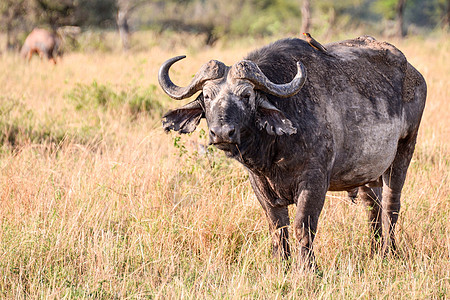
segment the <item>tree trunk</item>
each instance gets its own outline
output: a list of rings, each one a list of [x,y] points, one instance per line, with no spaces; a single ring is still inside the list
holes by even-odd
[[[7,51],[12,49],[11,36],[11,29],[12,31],[11,25],[8,19],[8,22],[6,26],[6,49]]]
[[[125,51],[129,49],[129,34],[130,36],[128,21],[128,10],[126,9],[119,9],[117,16],[117,22],[119,30],[120,37],[122,42],[122,46]]]
[[[403,38],[406,34],[405,30],[404,29],[404,11],[406,3],[407,0],[398,0],[396,8],[397,21],[396,26],[396,35],[401,38]]]
[[[117,14],[117,22],[118,28],[123,50],[126,51],[129,49],[129,40],[130,32],[128,22],[129,13],[131,8],[131,4],[130,0],[117,0],[118,13]]]
[[[6,51],[10,51],[13,49],[13,45],[12,41],[13,37],[13,25],[14,15],[15,17],[14,7],[11,7],[7,12],[7,14],[4,18],[6,25]]]
[[[325,35],[327,38],[331,36],[333,32],[333,31],[336,27],[337,18],[337,14],[335,9],[332,5],[329,9],[328,16],[328,28],[325,34]]]
[[[14,30],[14,26],[13,21],[14,21],[14,17],[10,18],[7,18],[6,23],[6,51],[13,51],[17,50],[17,47],[19,47],[17,37],[17,32],[18,31]]]
[[[449,30],[450,22],[450,0],[447,0],[446,7],[444,15],[443,25],[442,25],[444,30],[447,31]]]
[[[310,31],[311,21],[310,4],[310,0],[303,0],[302,3],[301,10],[302,20],[301,29],[301,33],[305,33]]]

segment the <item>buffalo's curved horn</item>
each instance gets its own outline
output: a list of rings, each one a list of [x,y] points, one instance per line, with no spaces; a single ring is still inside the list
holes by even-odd
[[[202,66],[193,79],[189,85],[185,87],[178,86],[172,82],[169,76],[169,70],[172,65],[176,62],[186,57],[185,55],[174,57],[164,62],[160,68],[158,76],[159,83],[163,90],[172,98],[177,100],[181,100],[190,97],[198,91],[202,89],[205,82],[211,80],[223,77],[225,73],[226,67],[221,61],[212,60]]]
[[[294,95],[300,91],[304,84],[306,80],[306,70],[302,63],[297,62],[297,73],[294,78],[290,82],[283,84],[277,84],[269,80],[264,74],[261,70],[254,62],[247,60],[242,60],[231,67],[230,76],[237,79],[246,79],[250,81],[255,84],[256,88],[260,89],[268,93],[279,97],[286,98]]]

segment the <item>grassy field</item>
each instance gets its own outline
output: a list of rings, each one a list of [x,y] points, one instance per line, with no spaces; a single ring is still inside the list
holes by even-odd
[[[163,112],[180,104],[169,99],[157,85],[157,71],[163,60],[176,55],[187,54],[189,58],[178,64],[173,76],[175,82],[184,85],[205,61],[216,59],[231,64],[267,41],[257,41],[203,49],[196,45],[188,46],[179,39],[159,41],[151,36],[144,42],[151,46],[126,54],[115,52],[71,53],[55,66],[34,59],[28,65],[15,55],[3,53],[0,59],[0,298],[71,298],[132,299],[140,298],[227,299],[241,298],[266,299],[450,299],[450,43],[448,37],[425,40],[416,38],[393,42],[425,77],[428,85],[428,98],[416,149],[404,189],[397,232],[400,254],[398,258],[369,257],[368,229],[363,205],[348,203],[344,193],[329,193],[321,216],[315,248],[320,275],[284,269],[280,262],[272,259],[269,249],[271,241],[264,215],[250,187],[245,170],[237,163],[224,157],[220,151],[206,148],[205,124],[190,137],[163,133],[160,120]]]

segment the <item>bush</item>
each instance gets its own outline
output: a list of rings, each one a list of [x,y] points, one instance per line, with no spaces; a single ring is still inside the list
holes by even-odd
[[[163,105],[157,100],[154,97],[157,87],[153,84],[146,88],[133,88],[128,92],[121,92],[125,100],[124,101],[128,107],[129,111],[132,115],[136,115],[142,112],[148,113],[155,112],[159,116],[161,116],[164,110]]]
[[[123,110],[124,109],[134,117],[140,113],[155,113],[159,116],[161,116],[163,111],[163,105],[154,97],[156,90],[156,85],[151,85],[145,88],[133,87],[128,88],[116,93],[110,85],[99,84],[95,79],[91,84],[85,84],[77,83],[75,87],[67,94],[67,98],[73,101],[77,110],[102,108],[111,111]]]
[[[33,111],[26,106],[25,102],[18,99],[3,97],[0,101],[0,145],[6,145],[14,148],[29,143],[60,143],[63,139],[67,137],[66,127],[58,125],[58,121],[52,120],[50,116],[40,119],[36,117]]]

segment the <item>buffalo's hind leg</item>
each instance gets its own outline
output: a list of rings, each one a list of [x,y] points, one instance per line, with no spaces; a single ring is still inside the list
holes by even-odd
[[[396,157],[388,170],[383,175],[383,179],[384,185],[383,189],[382,212],[382,221],[384,229],[384,235],[383,252],[385,255],[390,253],[391,251],[395,253],[397,249],[394,234],[395,226],[398,219],[400,208],[400,201],[401,193],[405,180],[407,171],[414,151],[417,134],[409,138],[399,141]]]
[[[362,202],[363,202],[366,207],[367,211],[369,226],[371,237],[371,256],[378,252],[381,247],[382,237],[382,209],[381,205],[382,193],[382,187],[369,187],[365,185],[358,188],[358,192]]]

